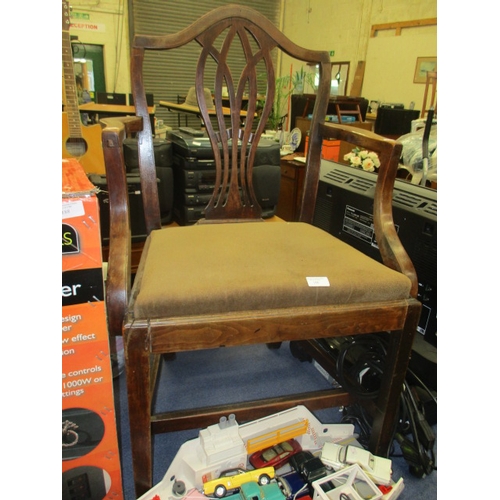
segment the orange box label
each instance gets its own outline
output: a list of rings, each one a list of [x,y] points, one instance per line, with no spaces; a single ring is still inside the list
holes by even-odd
[[[81,165],[74,159],[63,160],[62,233],[62,443],[62,499],[86,498],[122,500],[123,496],[115,411],[109,339],[107,328],[102,265],[102,256],[99,217],[99,208],[94,186],[89,182]]]

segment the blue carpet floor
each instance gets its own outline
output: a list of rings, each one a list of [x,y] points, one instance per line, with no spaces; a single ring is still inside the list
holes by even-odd
[[[260,345],[181,353],[173,361],[163,362],[161,377],[169,380],[169,384],[159,391],[156,404],[157,411],[165,410],[167,400],[171,409],[178,409],[211,404],[221,404],[233,400],[245,400],[325,388],[330,385],[312,363],[299,361],[291,355],[288,343],[284,343],[280,349],[268,349],[265,345]],[[135,500],[132,471],[125,376],[123,372],[115,381],[115,396],[125,500]],[[437,471],[421,479],[410,475],[408,466],[395,447],[395,455],[391,457],[393,464],[393,478],[396,482],[402,476],[404,480],[405,488],[399,499],[407,500],[437,499]],[[179,448],[185,441],[197,437],[199,429],[158,435],[154,439],[154,485],[162,479]],[[338,423],[342,416],[338,407],[313,412],[322,423]]]

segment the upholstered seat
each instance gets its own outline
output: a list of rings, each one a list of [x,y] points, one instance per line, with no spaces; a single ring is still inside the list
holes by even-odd
[[[134,305],[134,319],[209,314],[236,311],[251,311],[268,309],[400,300],[408,296],[412,284],[407,277],[377,262],[318,228],[305,223],[247,222],[169,228],[152,232],[140,286]],[[330,286],[310,286],[307,277],[311,278],[326,277]]]

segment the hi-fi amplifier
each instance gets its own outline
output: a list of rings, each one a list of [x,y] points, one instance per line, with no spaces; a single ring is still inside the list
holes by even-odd
[[[415,267],[419,283],[418,299],[422,302],[422,311],[417,331],[433,346],[437,346],[437,194],[435,190],[396,179],[393,195],[393,217],[399,237]],[[376,181],[376,174],[322,159],[320,179],[313,223],[366,254],[377,260],[381,260],[375,236],[373,224],[373,200]]]
[[[215,186],[216,171],[214,169],[208,170],[193,170],[177,169],[175,172],[176,176],[175,183],[177,193],[195,193],[212,192]]]

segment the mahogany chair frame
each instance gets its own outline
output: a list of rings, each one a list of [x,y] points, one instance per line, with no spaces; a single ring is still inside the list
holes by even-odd
[[[378,399],[365,402],[374,418],[369,449],[376,454],[387,457],[395,429],[402,388],[422,304],[416,299],[418,283],[414,268],[397,235],[392,216],[392,192],[402,145],[396,142],[354,127],[324,124],[329,97],[331,66],[329,52],[307,50],[294,44],[263,16],[251,9],[237,5],[228,5],[210,12],[187,28],[174,35],[156,36],[135,35],[131,55],[131,71],[136,117],[104,120],[103,143],[110,194],[110,216],[111,222],[107,285],[107,310],[110,335],[124,335],[131,443],[136,494],[140,496],[151,488],[153,475],[152,446],[154,434],[203,427],[217,422],[220,417],[233,413],[239,422],[249,421],[301,404],[312,410],[351,404],[358,399],[343,389],[332,389],[252,401],[157,414],[153,413],[154,389],[162,356],[183,351],[263,343],[274,346],[286,341],[388,332],[388,354]],[[138,271],[131,290],[131,238],[127,190],[122,145],[123,139],[130,134],[138,135],[142,189],[148,233],[161,228],[151,129],[142,74],[145,50],[169,50],[196,40],[202,48],[200,59],[216,58],[218,63],[215,87],[215,107],[222,104],[222,86],[228,84],[233,127],[227,130],[220,120],[218,133],[210,124],[210,116],[203,98],[203,63],[198,66],[196,81],[201,114],[213,147],[217,165],[217,186],[206,210],[205,224],[249,220],[261,223],[260,210],[253,191],[251,168],[256,146],[271,110],[274,92],[274,71],[269,63],[268,98],[258,122],[240,127],[243,91],[248,91],[248,114],[250,122],[256,106],[257,87],[252,57],[244,35],[243,40],[249,61],[244,78],[247,85],[235,84],[226,69],[226,43],[220,51],[213,49],[213,42],[226,28],[229,32],[227,43],[243,33],[251,33],[260,46],[260,56],[270,63],[270,52],[275,46],[301,61],[320,65],[320,78],[311,125],[300,221],[312,224],[320,172],[322,139],[342,140],[378,152],[381,161],[374,201],[374,222],[377,241],[385,265],[407,276],[411,282],[411,292],[403,300],[293,308],[145,320],[135,319],[132,305],[138,293],[150,240],[146,241]],[[240,137],[242,151],[247,151],[248,162],[230,159],[231,137]],[[228,193],[223,203],[219,199],[220,192]]]

